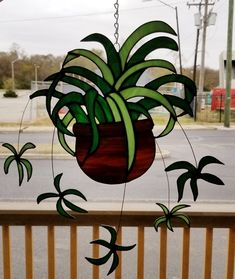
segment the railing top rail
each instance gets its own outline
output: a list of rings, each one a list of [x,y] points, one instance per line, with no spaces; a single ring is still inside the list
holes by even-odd
[[[120,203],[84,203],[79,205],[89,211],[85,214],[80,214],[74,213],[75,219],[70,219],[62,217],[56,212],[54,203],[49,202],[38,205],[34,202],[0,202],[0,225],[30,225],[37,226],[52,225],[61,226],[75,224],[79,226],[88,226],[104,224],[117,225],[119,221],[120,211]],[[192,208],[187,208],[184,212],[191,218],[191,227],[216,227],[220,228],[235,227],[235,204],[230,203],[224,204],[209,204],[194,204]],[[122,226],[136,226],[140,225],[147,226],[152,226],[155,219],[163,214],[155,203],[125,203],[122,219]],[[185,224],[176,221],[175,226],[180,227]]]

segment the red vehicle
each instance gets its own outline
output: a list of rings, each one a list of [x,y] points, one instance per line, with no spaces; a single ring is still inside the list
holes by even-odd
[[[212,89],[212,97],[211,106],[211,110],[224,110],[225,100],[225,88],[216,88]],[[235,109],[235,89],[231,89],[231,103],[230,105],[231,109]]]

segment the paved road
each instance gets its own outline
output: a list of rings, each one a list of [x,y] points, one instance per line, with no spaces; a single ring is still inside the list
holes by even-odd
[[[213,164],[206,168],[222,178],[226,186],[220,186],[214,185],[200,181],[199,201],[235,201],[235,192],[234,187],[235,175],[234,171],[235,167],[235,131],[217,130],[187,130],[187,134],[198,160],[206,154],[215,156],[225,164],[225,166]],[[25,183],[19,190],[17,186],[17,177],[11,168],[9,175],[5,176],[2,169],[3,164],[3,160],[0,161],[0,169],[1,185],[7,185],[7,191],[5,187],[0,187],[0,199],[33,199],[42,192],[53,188],[52,179],[51,162],[48,160],[32,160],[34,168],[34,174],[32,179],[29,183]],[[86,177],[77,165],[76,160],[55,160],[54,164],[55,168],[55,174],[63,172],[62,184],[65,188],[72,187],[77,187],[86,195],[89,200],[122,200],[123,185],[104,185],[97,183]],[[150,201],[167,200],[167,181],[162,160],[158,159],[154,163],[148,172],[139,179],[135,180],[127,185],[126,199],[138,201]],[[165,159],[166,165],[178,160],[190,160],[193,164],[193,159],[192,152],[189,145],[182,132],[176,130],[170,135],[157,141],[161,149],[170,151],[170,157]],[[22,142],[29,139],[36,143],[41,142],[48,142],[50,138],[49,133],[44,133],[39,135],[35,133],[22,133]],[[177,172],[170,172],[171,198],[177,200],[176,185]],[[11,133],[9,134],[0,134],[1,141],[15,142],[16,135]],[[185,189],[185,200],[192,201],[192,195],[189,187]]]

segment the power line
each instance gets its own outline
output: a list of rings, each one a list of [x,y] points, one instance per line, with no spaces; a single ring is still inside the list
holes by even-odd
[[[0,20],[0,23],[9,23],[26,22],[33,21],[50,20],[65,19],[69,18],[84,17],[100,16],[105,15],[113,15],[113,11],[105,11],[107,12],[103,12],[97,13],[98,12],[80,14],[68,15],[60,16],[42,17],[32,18],[16,19]],[[149,7],[141,7],[124,9],[120,9],[120,12],[124,12],[135,11],[146,9],[151,9],[154,7],[162,7],[162,5],[152,5]],[[159,1],[161,0],[157,0]]]

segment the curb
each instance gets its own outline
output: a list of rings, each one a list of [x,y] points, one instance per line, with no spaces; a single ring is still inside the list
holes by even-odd
[[[30,153],[26,154],[25,158],[35,159],[36,160],[40,160],[51,159],[52,157],[50,153],[36,153],[38,154],[33,153]],[[76,158],[68,154],[54,154],[53,157],[54,160],[69,160],[76,159]],[[170,152],[167,150],[162,150],[161,153],[157,151],[155,154],[155,160],[159,159],[166,158],[170,157]],[[0,154],[0,159],[4,159],[11,155],[10,153],[3,153],[5,154]]]

